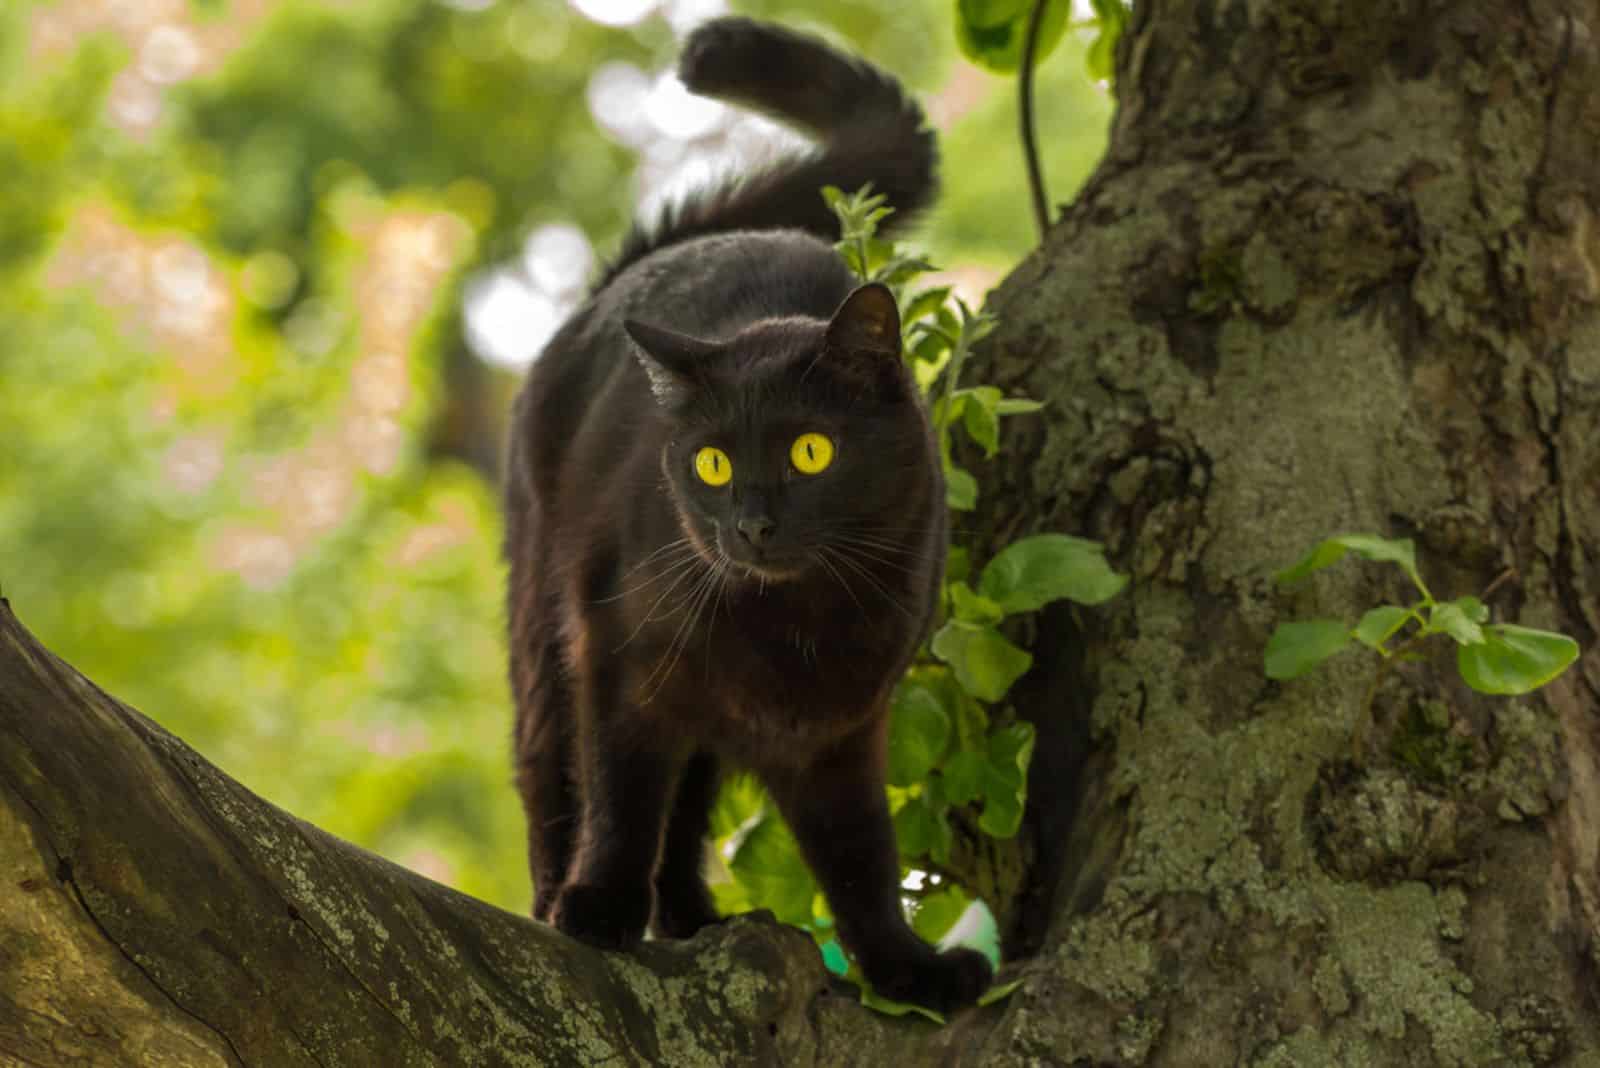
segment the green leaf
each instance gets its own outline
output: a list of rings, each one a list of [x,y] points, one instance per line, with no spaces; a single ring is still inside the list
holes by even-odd
[[[964,805],[974,801],[983,795],[986,754],[973,750],[963,750],[954,754],[944,766],[941,777],[943,794],[948,803],[955,805]]]
[[[1462,645],[1477,645],[1486,641],[1483,627],[1468,614],[1469,605],[1464,607],[1458,600],[1435,605],[1430,612],[1428,629],[1448,634]]]
[[[1350,550],[1368,560],[1396,563],[1421,587],[1414,556],[1414,546],[1410,539],[1389,540],[1370,535],[1357,535],[1334,536],[1320,543],[1292,566],[1277,573],[1274,579],[1280,584],[1285,585],[1301,580],[1316,571],[1338,562]]]
[[[1348,549],[1367,560],[1396,563],[1408,574],[1415,579],[1417,574],[1413,542],[1409,539],[1390,540],[1371,535],[1344,535],[1336,539]]]
[[[958,395],[965,394],[968,398],[963,411],[963,424],[975,443],[984,449],[986,456],[992,458],[999,450],[999,427],[996,409],[1001,399],[1001,392],[997,387],[984,386],[956,391]]]
[[[894,822],[897,844],[902,857],[912,860],[925,856],[932,858],[935,863],[943,864],[948,862],[952,841],[952,832],[947,819],[948,805],[942,800],[935,800],[928,792],[908,800],[894,815]]]
[[[976,507],[978,495],[978,487],[976,479],[968,472],[951,462],[947,462],[945,466],[946,494],[947,506],[954,510],[969,511]]]
[[[978,998],[977,1005],[982,1006],[991,1005],[1007,998],[1024,984],[1025,980],[1021,978],[992,986]]]
[[[780,818],[769,812],[744,838],[735,852],[729,866],[734,876],[746,889],[752,902],[772,910],[779,920],[799,926],[808,926],[812,916],[812,901],[817,889],[808,866],[803,861],[794,838]]]
[[[964,55],[977,65],[997,73],[1012,73],[1020,68],[1025,33],[1032,7],[1032,0],[957,0],[957,39]],[[1049,0],[1039,28],[1035,48],[1035,66],[1047,56],[1063,36],[1072,5],[1066,0]]]
[[[953,732],[952,722],[937,688],[919,680],[907,678],[897,687],[893,698],[888,750],[888,777],[891,785],[906,786],[921,782],[944,756]]]
[[[1120,30],[1113,30],[1103,25],[1088,48],[1085,59],[1085,66],[1090,78],[1096,81],[1108,81],[1114,76],[1115,62],[1115,48],[1120,35]]]
[[[895,256],[886,260],[870,279],[894,287],[902,286],[919,275],[937,269],[934,264],[921,257],[915,256]]]
[[[1343,558],[1347,550],[1337,539],[1327,539],[1313,547],[1307,554],[1294,564],[1275,573],[1274,578],[1279,585],[1288,585],[1301,580],[1315,572],[1332,565]]]
[[[1103,546],[1096,542],[1059,534],[1043,534],[1025,538],[1011,544],[991,560],[980,576],[979,592],[999,604],[1007,614],[1036,610],[1046,604],[1063,598],[1090,605],[1102,603],[1122,591],[1128,579],[1112,570],[1105,560]]]
[[[952,290],[952,286],[936,286],[916,293],[907,300],[902,311],[902,320],[908,325],[933,313],[944,304]]]
[[[965,546],[951,546],[946,557],[945,579],[947,583],[962,582],[970,575],[970,552]]]
[[[1004,416],[1033,413],[1041,410],[1045,407],[1042,402],[1020,397],[1001,398],[996,406],[995,411],[998,416]]]
[[[934,839],[931,811],[919,796],[907,800],[893,815],[895,835],[899,850],[903,857],[912,858],[927,854],[931,850]]]
[[[906,350],[915,362],[914,369],[917,375],[918,383],[924,390],[934,380],[948,358],[949,342],[941,336],[935,333],[922,331],[916,334],[914,339]]]
[[[835,938],[830,938],[819,947],[821,952],[825,966],[832,974],[843,976],[848,972],[849,962],[841,943]]]
[[[1096,14],[1098,28],[1096,37],[1089,47],[1085,64],[1092,79],[1109,81],[1114,75],[1115,49],[1128,17],[1128,10],[1120,0],[1094,0],[1093,6]]]
[[[1482,644],[1460,646],[1457,651],[1458,669],[1468,685],[1479,692],[1501,695],[1524,694],[1541,687],[1558,676],[1577,659],[1580,650],[1576,642],[1566,635],[1509,624],[1494,624],[1483,628],[1485,640]]]
[[[1383,605],[1366,612],[1351,633],[1360,642],[1374,648],[1381,648],[1384,642],[1400,629],[1410,616],[1409,610],[1400,606]]]
[[[860,1003],[872,1010],[881,1014],[897,1017],[912,1013],[920,1015],[939,1025],[946,1024],[946,1019],[942,1014],[920,1005],[903,1002],[897,1002],[880,996],[871,990],[867,985],[863,984],[860,988]]]
[[[1460,607],[1461,611],[1473,622],[1480,624],[1487,623],[1490,616],[1489,608],[1479,598],[1471,596],[1465,596],[1457,599],[1452,603]]]
[[[970,904],[970,899],[958,886],[948,885],[924,897],[915,904],[911,916],[911,925],[918,935],[930,943],[936,943],[948,933]]]
[[[1015,681],[1031,666],[1032,656],[1012,643],[992,627],[953,621],[946,624],[933,638],[932,649],[936,656],[950,665],[963,688],[980,699],[991,702],[999,701]]]
[[[758,780],[748,775],[732,775],[724,778],[717,800],[712,810],[711,834],[718,839],[724,838],[743,829],[747,822],[760,815],[766,802],[765,793]]]
[[[991,762],[998,768],[1003,769],[1008,775],[1015,774],[1019,779],[1024,776],[1031,761],[1035,739],[1035,732],[1032,724],[1024,721],[1016,721],[993,732],[989,738],[988,750]]]
[[[1025,798],[1008,792],[998,791],[986,798],[979,820],[979,828],[992,837],[999,839],[1011,838],[1018,832],[1022,818]]]
[[[995,838],[1011,838],[1019,829],[1026,798],[1026,772],[1033,751],[1034,733],[1031,723],[1017,722],[1000,729],[990,736],[986,765],[983,776],[984,807],[979,822],[980,829]]]
[[[949,584],[949,588],[955,617],[964,622],[979,624],[989,624],[998,623],[1005,615],[1004,609],[992,599],[976,593],[963,582]]]
[[[1265,670],[1269,678],[1280,680],[1292,679],[1311,670],[1323,661],[1342,650],[1351,640],[1350,630],[1339,620],[1323,619],[1280,624],[1269,640],[1265,654]]]

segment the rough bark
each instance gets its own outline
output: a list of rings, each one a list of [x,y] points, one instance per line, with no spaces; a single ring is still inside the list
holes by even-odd
[[[1120,46],[1119,109],[1106,162],[1039,249],[992,298],[1003,324],[981,356],[983,377],[1049,403],[1041,417],[1014,422],[978,519],[991,543],[1037,529],[1101,537],[1135,582],[1108,607],[1046,613],[1031,630],[1039,663],[1017,690],[1016,709],[1039,727],[1025,855],[1035,858],[1028,894],[1004,904],[1027,983],[1012,999],[943,1028],[874,1016],[833,994],[805,936],[772,924],[738,920],[689,942],[602,955],[381,862],[268,806],[43,651],[0,610],[0,1054],[28,1064],[428,1064],[1521,1065],[1600,1066],[1600,228],[1600,4],[1595,0],[1141,1]],[[1572,633],[1586,653],[1566,676],[1525,699],[1482,698],[1461,686],[1447,656],[1397,670],[1379,692],[1368,751],[1352,760],[1351,729],[1372,669],[1353,653],[1287,685],[1264,679],[1260,653],[1275,622],[1359,611],[1406,592],[1383,568],[1347,563],[1287,592],[1269,576],[1323,536],[1353,530],[1416,538],[1426,579],[1442,597],[1485,591],[1497,617]]]
[[[981,376],[1048,403],[1044,416],[1011,434],[986,522],[994,540],[1046,528],[1100,537],[1134,577],[1129,594],[1097,611],[1050,615],[1037,628],[1041,664],[1017,705],[1044,733],[1090,739],[1082,751],[1040,741],[1032,816],[1044,878],[1031,901],[1049,902],[1029,983],[992,1039],[983,1064],[1298,1065],[1600,1065],[1600,220],[1600,6],[1589,0],[1527,2],[1157,0],[1138,3],[1120,49],[1119,108],[1107,159],[1043,244],[989,301],[1001,320]],[[1435,595],[1479,594],[1509,571],[1488,599],[1497,618],[1570,633],[1586,652],[1569,673],[1528,698],[1488,698],[1465,689],[1446,654],[1397,671],[1376,695],[1377,726],[1363,759],[1352,760],[1351,730],[1376,659],[1347,652],[1314,675],[1282,685],[1264,678],[1261,652],[1275,623],[1411,600],[1395,573],[1349,562],[1285,592],[1270,577],[1323,537],[1348,531],[1412,537]]]
[[[250,793],[142,715],[114,700],[37,644],[0,600],[0,1063],[44,1066],[269,1065],[273,1066],[536,1065],[564,1066],[933,1064],[959,1044],[975,1045],[999,1009],[943,1030],[872,1014],[832,987],[810,936],[760,917],[738,918],[682,943],[649,943],[629,955],[603,953],[440,886],[309,826]]]

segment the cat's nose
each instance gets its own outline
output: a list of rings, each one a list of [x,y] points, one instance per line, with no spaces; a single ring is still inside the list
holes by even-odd
[[[736,527],[740,536],[748,543],[755,547],[761,547],[770,539],[775,529],[775,524],[768,518],[761,516],[743,517],[737,520]]]

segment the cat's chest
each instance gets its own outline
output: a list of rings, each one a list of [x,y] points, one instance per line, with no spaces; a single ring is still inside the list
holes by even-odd
[[[866,620],[785,621],[725,610],[705,621],[692,642],[685,643],[659,695],[652,695],[648,706],[671,716],[701,744],[717,748],[747,763],[794,760],[878,716],[902,667],[911,638],[902,628],[873,626]]]
[[[809,619],[791,623],[733,611],[712,621],[702,637],[711,652],[708,681],[719,691],[747,703],[758,703],[773,696],[808,694],[825,701],[858,701],[875,693],[885,675],[892,671],[902,637],[889,628],[839,619]]]

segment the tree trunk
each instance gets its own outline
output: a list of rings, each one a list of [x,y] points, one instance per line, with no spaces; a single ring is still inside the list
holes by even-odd
[[[1013,429],[984,520],[992,540],[1052,529],[1103,539],[1134,579],[1128,594],[1098,610],[1050,614],[1037,625],[1039,663],[1017,705],[1041,730],[1031,815],[1040,859],[1038,955],[985,1064],[1296,1065],[1600,1065],[1600,271],[1600,5],[1591,0],[1343,3],[1140,0],[1119,49],[1119,108],[1106,161],[1038,250],[989,301],[1001,320],[980,376],[1048,403],[1039,420]],[[1278,684],[1263,676],[1263,648],[1275,623],[1415,600],[1394,569],[1350,561],[1284,592],[1270,578],[1325,536],[1357,532],[1415,538],[1425,580],[1440,599],[1484,592],[1496,618],[1569,633],[1585,653],[1563,677],[1526,698],[1481,697],[1461,684],[1449,654],[1394,670],[1377,693],[1365,755],[1352,760],[1352,729],[1378,657],[1346,652],[1312,675]]]
[[[1003,324],[978,360],[985,378],[1049,403],[1045,414],[1014,422],[978,520],[991,543],[1037,529],[1100,537],[1135,579],[1127,594],[1099,610],[1047,612],[1032,629],[1038,659],[1014,703],[1039,729],[1029,819],[1032,884],[1006,911],[1027,984],[1006,1003],[966,1013],[945,1029],[869,1014],[833,990],[807,937],[774,924],[738,919],[686,942],[605,955],[395,868],[270,807],[42,650],[0,610],[0,1055],[25,1064],[986,1065],[1600,1065],[1600,265],[1598,0],[1504,3],[1140,0],[1120,45],[1119,110],[1107,160],[1043,245],[992,298]],[[1358,531],[1415,538],[1428,584],[1442,598],[1485,591],[1496,617],[1571,633],[1586,650],[1578,665],[1533,696],[1489,699],[1464,688],[1444,655],[1396,669],[1376,692],[1365,752],[1353,757],[1352,732],[1374,665],[1349,652],[1295,682],[1267,681],[1261,651],[1275,623],[1410,599],[1395,574],[1350,561],[1286,592],[1270,576],[1325,535]]]

